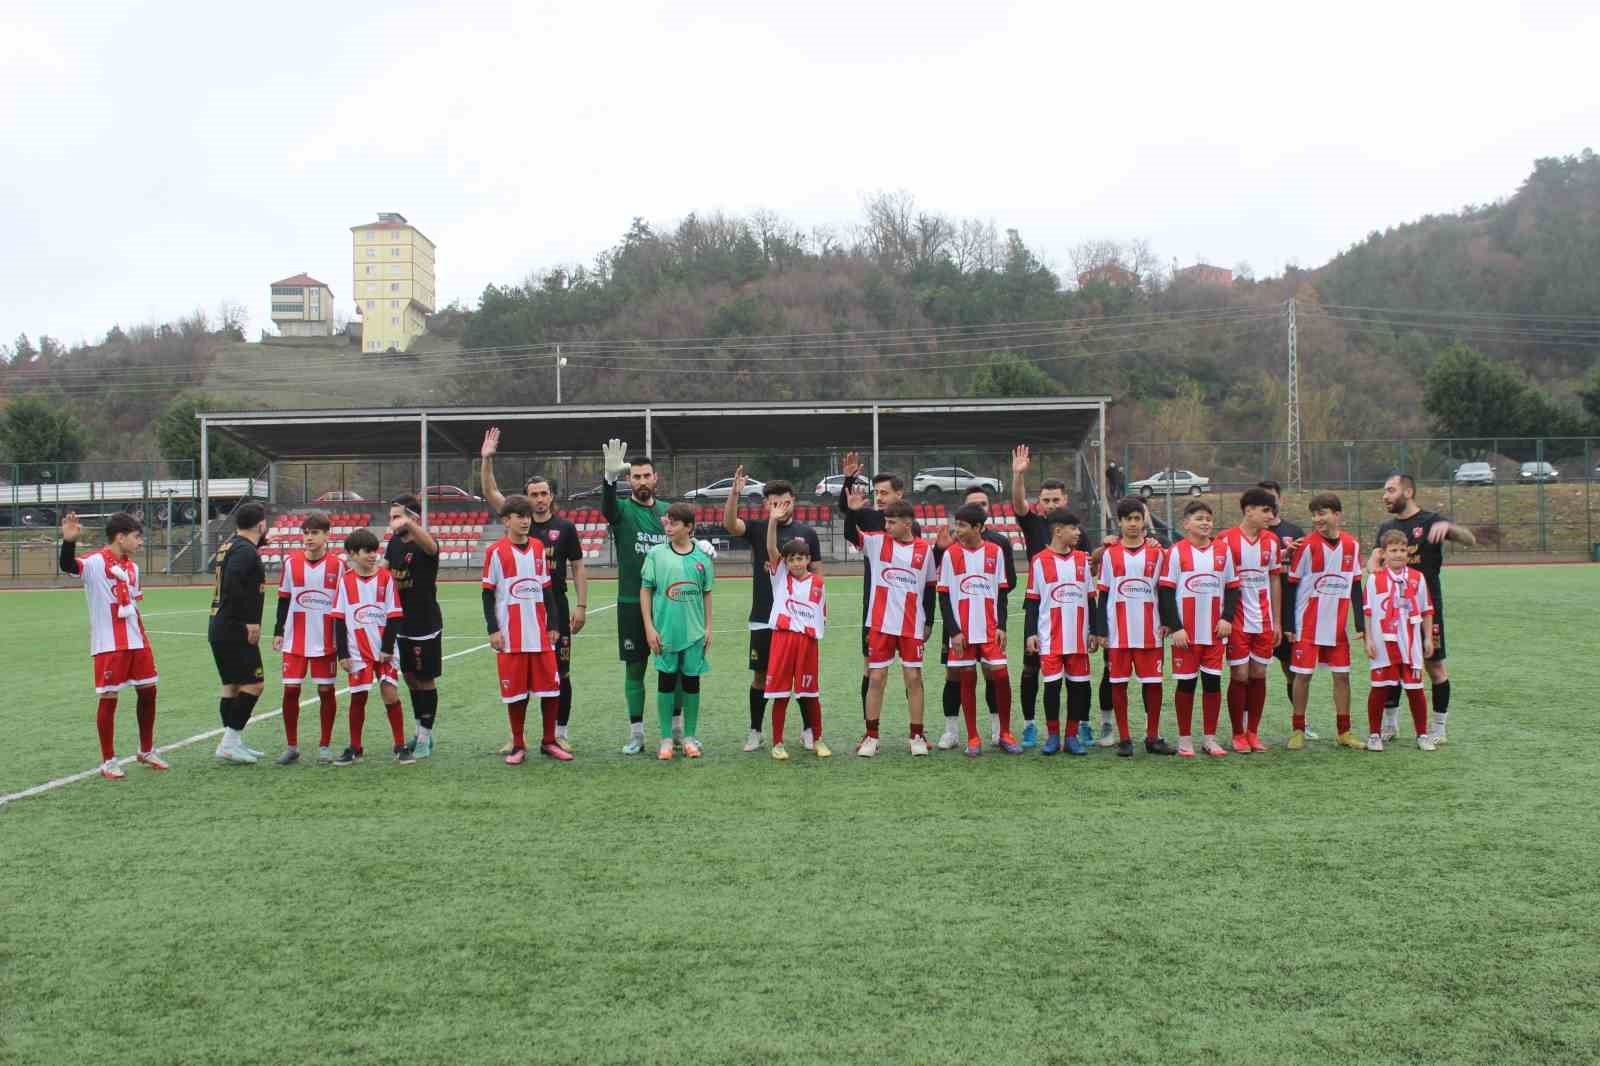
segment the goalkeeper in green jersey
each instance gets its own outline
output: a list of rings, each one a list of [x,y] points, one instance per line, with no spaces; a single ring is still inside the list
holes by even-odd
[[[695,510],[689,504],[677,503],[667,509],[664,527],[669,541],[652,547],[645,558],[640,581],[640,607],[646,638],[658,672],[657,708],[661,731],[660,760],[672,760],[674,752],[672,736],[674,702],[682,692],[683,748],[687,758],[699,758],[702,750],[697,736],[700,696],[700,677],[709,670],[706,657],[711,642],[713,557],[694,540]]]

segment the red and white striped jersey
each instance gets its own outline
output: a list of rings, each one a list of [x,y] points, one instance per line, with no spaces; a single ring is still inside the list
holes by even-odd
[[[1359,544],[1351,534],[1341,532],[1336,540],[1331,542],[1320,533],[1314,532],[1299,543],[1285,577],[1297,586],[1294,623],[1294,631],[1299,641],[1324,646],[1336,646],[1344,640],[1354,585],[1360,578],[1361,565]]]
[[[1060,655],[1087,654],[1090,603],[1094,587],[1088,555],[1080,550],[1063,555],[1047,547],[1036,555],[1032,561],[1026,599],[1040,601],[1037,629],[1041,654]]]
[[[121,559],[109,547],[80,558],[80,578],[84,586],[90,622],[91,655],[116,651],[145,648],[149,644],[137,606],[142,597],[138,567],[132,559]]]
[[[948,594],[957,624],[967,643],[974,646],[992,643],[1005,621],[997,616],[999,591],[1009,588],[1001,547],[990,541],[981,541],[977,548],[969,549],[958,542],[952,543],[943,555],[937,589],[941,593]]]
[[[288,615],[285,623],[283,652],[308,658],[316,658],[335,654],[333,627],[343,564],[330,552],[315,562],[307,560],[303,551],[295,551],[286,559],[280,582],[279,597],[289,602]]]
[[[791,630],[819,640],[823,637],[825,625],[825,583],[821,576],[809,573],[801,578],[794,578],[783,561],[768,566],[773,605],[768,621],[768,627],[773,630]]]
[[[1366,577],[1364,591],[1364,610],[1368,617],[1367,632],[1376,640],[1394,645],[1400,662],[1418,668],[1423,660],[1424,645],[1422,627],[1435,612],[1423,575],[1418,569],[1408,567],[1399,575],[1385,567]],[[1380,644],[1380,654],[1386,651],[1385,645]]]
[[[1182,627],[1193,644],[1210,645],[1218,642],[1217,627],[1220,622],[1225,590],[1239,586],[1228,550],[1215,541],[1202,549],[1184,538],[1169,548],[1160,585],[1174,590]]]
[[[382,645],[382,632],[389,619],[404,617],[399,605],[397,588],[391,570],[380,567],[371,576],[363,577],[353,569],[346,569],[340,580],[336,611],[343,616],[346,627],[349,653],[355,670],[360,671],[362,663],[373,664],[379,661]]]
[[[551,581],[543,544],[532,539],[520,547],[503,537],[485,552],[482,585],[495,591],[496,617],[505,642],[505,652],[540,652],[552,647],[547,635],[549,624],[545,592]]]
[[[1113,648],[1159,648],[1161,644],[1157,606],[1157,588],[1165,557],[1162,548],[1145,545],[1131,550],[1118,543],[1108,548],[1101,558],[1098,587],[1100,594],[1107,597],[1108,645]]]
[[[922,639],[928,624],[923,599],[924,588],[935,581],[932,545],[919,537],[903,544],[882,532],[863,532],[861,548],[867,563],[869,600],[865,625],[870,631]]]
[[[1233,571],[1241,590],[1240,601],[1231,625],[1245,634],[1270,633],[1278,628],[1271,609],[1271,590],[1275,575],[1281,573],[1283,564],[1282,542],[1276,534],[1263,530],[1255,541],[1250,540],[1239,526],[1223,532],[1216,540],[1228,553]]]

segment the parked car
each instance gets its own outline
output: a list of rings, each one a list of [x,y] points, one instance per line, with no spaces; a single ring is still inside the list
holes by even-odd
[[[1487,462],[1469,462],[1463,464],[1456,469],[1453,480],[1456,484],[1465,485],[1493,485],[1496,479],[1493,466]]]
[[[1556,482],[1559,478],[1559,471],[1547,462],[1525,462],[1520,466],[1519,481],[1527,483],[1542,482]]]
[[[1210,489],[1210,479],[1187,470],[1179,469],[1161,470],[1149,477],[1128,484],[1128,491],[1144,498],[1149,498],[1157,493],[1168,494],[1186,494],[1194,496],[1202,495]]]
[[[847,479],[845,475],[831,475],[824,478],[817,483],[814,490],[814,497],[819,500],[836,500],[841,489]],[[865,488],[870,488],[867,478],[858,474],[855,479]]]
[[[450,485],[431,485],[418,492],[419,498],[425,494],[427,500],[430,505],[438,503],[453,504],[484,503],[484,498],[468,492],[458,486]]]
[[[707,500],[726,501],[732,492],[733,478],[724,478],[704,486],[686,491],[681,498],[685,500]],[[741,497],[747,499],[761,499],[764,494],[765,483],[754,479],[747,479]]]
[[[583,501],[598,500],[602,497],[604,486],[603,484],[597,484],[591,488],[580,490],[573,493],[565,498],[570,501]]]
[[[1002,483],[997,478],[980,476],[960,467],[946,466],[918,471],[913,476],[912,491],[919,494],[936,495],[944,493],[963,493],[972,488],[981,488],[997,496],[1002,490]]]
[[[318,495],[313,502],[320,503],[336,503],[367,502],[363,496],[354,492],[345,490],[331,490]]]

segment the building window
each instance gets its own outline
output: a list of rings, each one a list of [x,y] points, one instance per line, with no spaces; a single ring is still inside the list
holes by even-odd
[[[375,249],[369,248],[367,250],[367,256],[370,258],[375,256]]]
[[[397,247],[393,247],[395,248],[391,248],[391,255],[394,257],[399,257],[401,249]]]
[[[391,240],[398,240],[400,237],[400,231],[394,229],[391,233]]]
[[[369,299],[366,305],[368,310],[374,310],[376,307],[376,301]]]
[[[391,299],[391,308],[398,308],[402,306],[403,301],[396,299]]]
[[[391,264],[389,270],[390,276],[400,276],[403,272],[402,264]]]
[[[397,293],[400,289],[400,283],[396,282],[391,282],[389,285],[389,291]]]
[[[400,325],[400,318],[397,316],[391,316],[391,325],[397,327]]]
[[[366,275],[370,276],[374,274],[375,270],[375,266],[371,265],[367,265],[365,269]]]

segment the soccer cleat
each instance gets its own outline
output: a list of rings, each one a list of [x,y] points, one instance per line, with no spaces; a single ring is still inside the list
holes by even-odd
[[[658,761],[670,761],[674,758],[675,750],[671,737],[662,741],[658,750]]]
[[[1013,735],[1008,732],[1001,732],[998,743],[999,747],[1008,754],[1021,754],[1023,750],[1023,746],[1017,741]]]
[[[569,754],[573,753],[574,749],[568,737],[561,735],[557,735],[554,740],[554,744],[564,752]]]
[[[1119,746],[1120,742],[1117,730],[1114,725],[1108,727],[1103,722],[1100,736],[1096,742],[1097,746],[1104,748],[1109,748]]]
[[[1261,740],[1257,732],[1249,732],[1247,738],[1252,753],[1263,753],[1270,749]]]
[[[1205,754],[1212,757],[1224,757],[1228,754],[1226,749],[1213,738],[1207,737],[1202,741],[1201,750]]]
[[[811,748],[817,758],[829,758],[832,754],[831,749],[824,743],[820,740],[815,740],[812,745]]]
[[[104,762],[99,769],[100,775],[109,780],[122,780],[126,778],[126,774],[114,756]]]
[[[1147,754],[1160,755],[1173,755],[1177,753],[1177,749],[1173,748],[1161,735],[1154,737],[1147,737],[1143,743]]]
[[[1020,740],[1021,747],[1025,749],[1031,749],[1037,746],[1037,734],[1036,723],[1032,721],[1026,721]]]
[[[1310,726],[1303,730],[1306,741],[1316,741],[1321,739],[1320,737]]]
[[[868,758],[876,756],[879,749],[879,738],[869,735],[863,737],[855,747],[855,754],[861,757]]]
[[[1365,745],[1366,751],[1377,752],[1382,752],[1384,749],[1384,741],[1381,733],[1372,733],[1368,738]]]
[[[417,761],[413,753],[402,743],[394,746],[393,751],[393,759],[397,764],[408,765],[414,765]]]
[[[785,747],[782,743],[777,743],[772,746],[770,753],[771,758],[776,761],[787,761],[789,756]]]
[[[1191,737],[1180,737],[1178,743],[1176,752],[1179,757],[1192,759],[1196,757],[1196,754]]]
[[[246,753],[250,755],[256,760],[263,758],[265,753],[247,744],[241,739],[237,745]]]
[[[627,755],[638,755],[643,749],[644,743],[644,739],[642,735],[633,734],[629,738],[622,750],[622,754]]]
[[[909,750],[912,755],[918,757],[926,756],[930,754],[930,750],[928,742],[925,735],[920,734],[911,738],[909,744]]]
[[[1086,748],[1094,745],[1095,741],[1093,729],[1087,721],[1082,721],[1079,726],[1077,736],[1080,741]]]
[[[335,757],[331,747],[325,746],[321,746],[318,750],[318,758],[317,760],[319,764],[331,764]]]
[[[952,728],[947,727],[940,737],[937,743],[937,747],[941,750],[952,750],[961,746],[958,733]]]
[[[556,761],[574,761],[574,756],[566,749],[561,747],[558,739],[548,744],[541,744],[540,750],[542,755]]]
[[[362,759],[364,754],[361,750],[350,747],[346,747],[337,759],[335,759],[333,765],[336,767],[346,767],[354,764]]]
[[[1068,737],[1064,746],[1066,751],[1070,754],[1076,756],[1085,756],[1089,754],[1089,747],[1077,734]]]
[[[1290,733],[1285,746],[1287,750],[1294,751],[1303,750],[1306,740],[1306,730],[1294,730]]]
[[[751,729],[742,750],[745,752],[754,752],[759,750],[763,744],[763,738],[761,732]]]
[[[1062,749],[1062,745],[1061,738],[1057,735],[1052,734],[1047,736],[1046,740],[1040,751],[1041,755],[1048,756],[1052,756],[1058,754]]]
[[[1416,739],[1416,744],[1419,750],[1426,751],[1437,751],[1437,746],[1434,737],[1430,734],[1421,734]]]
[[[505,764],[513,766],[519,766],[523,764],[526,758],[526,748],[514,745],[511,751],[504,758]]]
[[[1117,741],[1117,756],[1125,758],[1131,758],[1133,754],[1133,746],[1131,738]]]
[[[809,727],[803,730],[802,735],[802,744],[804,749],[808,751],[814,751],[816,743],[813,732]]]
[[[216,757],[228,762],[241,765],[252,765],[258,761],[256,757],[249,754],[241,745],[224,742],[216,751]]]
[[[409,746],[416,759],[430,758],[433,753],[434,747],[434,741],[431,733],[426,737],[419,735],[415,737]]]
[[[972,738],[967,743],[964,750],[964,754],[968,757],[979,757],[982,753],[982,748],[981,741],[977,738]]]
[[[290,765],[298,761],[300,757],[300,753],[296,747],[288,747],[278,758],[274,760],[274,765],[285,766]]]
[[[165,771],[170,769],[170,765],[156,753],[152,751],[138,753],[136,757],[137,762],[157,771]]]
[[[700,743],[696,737],[684,737],[682,741],[683,750],[686,757],[692,759],[700,758],[702,755],[702,749]]]
[[[1247,734],[1239,733],[1232,736],[1232,748],[1235,753],[1247,754],[1252,751]]]
[[[1339,746],[1356,750],[1364,750],[1366,746],[1365,741],[1357,735],[1350,731],[1347,731],[1338,735],[1336,743]]]

